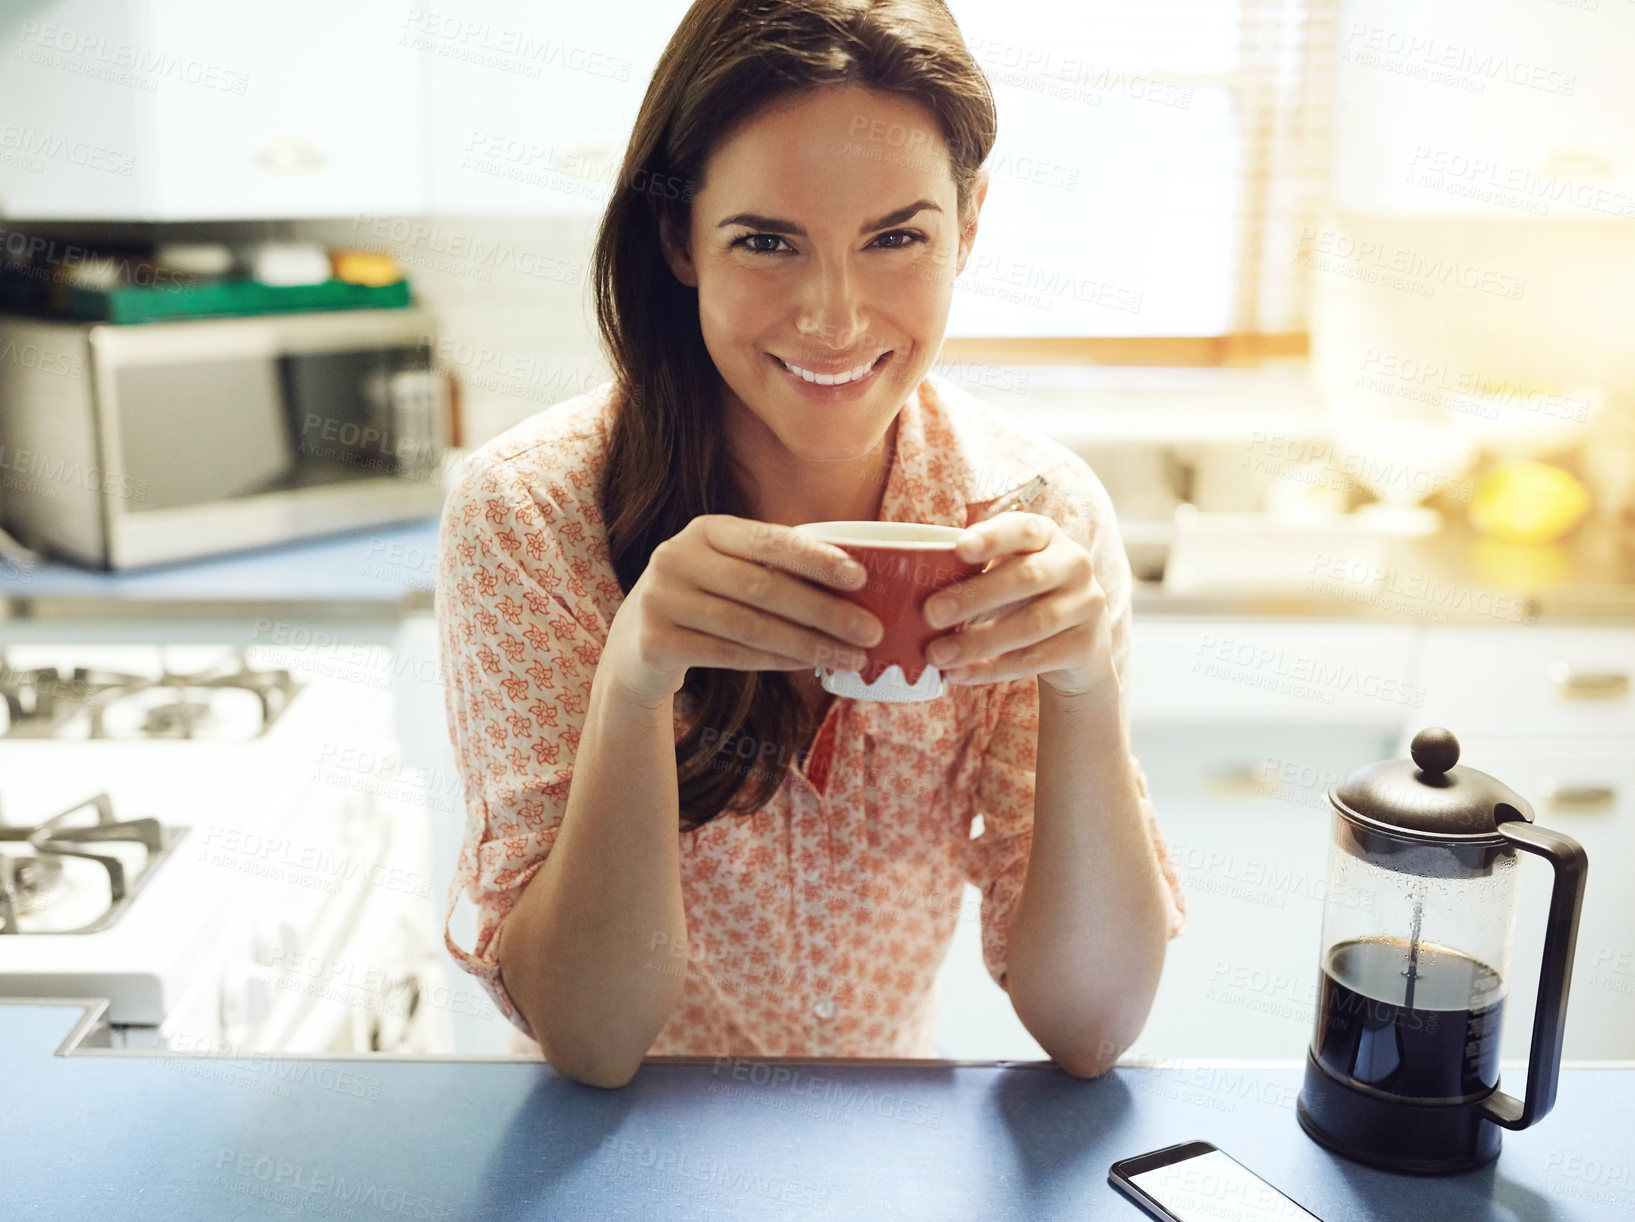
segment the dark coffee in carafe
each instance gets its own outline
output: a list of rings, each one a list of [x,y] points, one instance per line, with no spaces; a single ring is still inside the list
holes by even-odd
[[[1322,972],[1315,1054],[1319,1062],[1333,1073],[1402,1097],[1443,1100],[1485,1094],[1498,1083],[1503,986],[1497,973],[1477,960],[1446,949],[1394,939],[1366,939],[1340,943],[1332,949]]]

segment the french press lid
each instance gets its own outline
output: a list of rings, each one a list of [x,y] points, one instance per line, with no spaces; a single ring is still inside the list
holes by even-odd
[[[1450,730],[1430,726],[1416,734],[1411,743],[1411,759],[1393,759],[1364,766],[1333,787],[1329,795],[1339,813],[1364,826],[1441,839],[1452,838],[1466,841],[1497,838],[1499,824],[1517,819],[1533,822],[1534,814],[1528,803],[1509,787],[1484,772],[1457,764],[1460,744]]]

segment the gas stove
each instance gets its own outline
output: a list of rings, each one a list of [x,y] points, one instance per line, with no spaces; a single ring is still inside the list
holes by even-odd
[[[127,670],[87,664],[27,664],[16,650],[0,651],[0,694],[6,707],[2,737],[17,739],[177,739],[231,742],[249,740],[267,732],[289,705],[301,686],[287,669],[251,666],[247,650],[197,652],[179,661],[172,650],[157,646],[136,657],[138,665]]]
[[[266,1051],[317,1051],[376,1046],[388,1001],[384,983],[420,975],[438,948],[426,861],[425,809],[389,801],[379,765],[393,755],[392,651],[384,646],[308,647],[16,643],[0,654],[0,813],[0,997],[107,998],[106,1022],[115,1047],[237,1047]],[[448,1017],[428,1011],[413,1029],[417,1038]],[[392,940],[398,927],[413,927],[412,953]]]
[[[110,796],[102,792],[32,826],[15,826],[0,818],[0,935],[89,934],[113,925],[188,829],[167,827],[151,816],[125,820],[116,818]]]

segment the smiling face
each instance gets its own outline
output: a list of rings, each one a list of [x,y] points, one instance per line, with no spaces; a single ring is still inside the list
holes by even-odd
[[[710,154],[686,239],[666,233],[666,256],[679,280],[697,288],[703,340],[726,385],[724,408],[729,438],[752,467],[796,473],[810,463],[866,464],[882,452],[882,439],[902,404],[928,371],[942,343],[955,277],[969,253],[986,184],[979,180],[965,218],[958,217],[949,153],[933,112],[910,99],[851,86],[830,86],[779,100],[734,129]]]

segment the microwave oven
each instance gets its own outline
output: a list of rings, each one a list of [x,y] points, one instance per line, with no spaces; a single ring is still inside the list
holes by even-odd
[[[431,320],[420,310],[394,308],[117,325],[0,317],[0,524],[25,546],[87,566],[121,570],[435,515],[442,507],[451,425],[447,379],[431,364]]]

